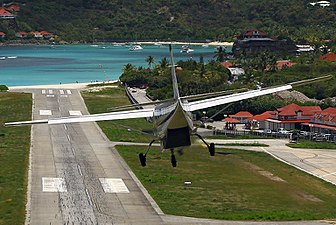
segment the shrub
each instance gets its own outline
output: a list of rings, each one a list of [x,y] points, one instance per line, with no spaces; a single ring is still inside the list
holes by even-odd
[[[0,91],[3,92],[8,90],[8,87],[5,85],[0,85]]]

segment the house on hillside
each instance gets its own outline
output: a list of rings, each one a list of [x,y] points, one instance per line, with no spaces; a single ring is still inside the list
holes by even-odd
[[[278,109],[272,113],[271,114],[271,118],[266,119],[265,122],[265,128],[263,129],[270,129],[274,131],[276,131],[282,128],[286,130],[292,130],[297,129],[297,130],[301,129],[301,124],[304,123],[308,123],[313,115],[322,111],[320,107],[318,106],[300,106],[296,104],[293,103]]]
[[[43,37],[45,39],[49,39],[54,37],[54,34],[50,32],[46,31],[40,31],[40,33]]]
[[[331,52],[328,53],[320,57],[321,60],[334,61],[336,61],[336,54]]]
[[[34,32],[30,32],[31,35],[35,38],[43,38],[43,36],[40,32],[36,31]]]
[[[5,38],[6,34],[4,32],[0,32],[0,36],[1,40],[3,38]]]
[[[327,1],[320,1],[316,2],[310,2],[309,4],[313,6],[318,6],[323,8],[328,7],[331,5],[331,2]]]
[[[231,76],[231,81],[234,82],[238,80],[239,80],[239,76],[245,74],[245,72],[243,68],[233,67],[227,69],[229,70],[231,75],[230,78]]]
[[[233,63],[232,63],[228,61],[224,61],[226,62],[222,62],[221,65],[226,68],[228,68],[233,67]]]
[[[6,7],[6,10],[12,12],[19,12],[20,10],[20,6],[15,5],[11,5],[11,6]]]
[[[297,63],[292,62],[289,60],[280,60],[276,62],[277,68],[279,70],[286,69],[284,68],[289,68],[297,64]]]
[[[27,32],[20,31],[22,32],[18,32],[14,35],[18,38],[25,38],[29,35],[28,34]]]
[[[0,8],[0,19],[4,20],[9,19],[15,19],[16,15],[13,14],[8,11],[4,8]]]
[[[309,132],[319,133],[336,134],[336,108],[335,108],[330,107],[322,111],[318,112],[317,112],[312,116],[309,122],[302,123],[302,129]]]
[[[287,53],[294,54],[296,50],[296,46],[292,43],[286,40],[287,39],[279,40],[272,38],[268,37],[265,32],[256,29],[252,29],[247,31],[243,34],[234,42],[232,50],[234,56],[239,56],[240,54],[247,55],[254,55],[264,51],[269,51],[276,54],[280,54]]]

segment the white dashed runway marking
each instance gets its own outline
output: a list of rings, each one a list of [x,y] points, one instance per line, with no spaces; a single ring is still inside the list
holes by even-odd
[[[102,186],[105,193],[129,193],[129,191],[127,187],[121,178],[99,178],[99,182],[100,181]]]
[[[72,116],[81,116],[82,115],[81,111],[69,111],[69,115]]]
[[[64,178],[58,178],[42,177],[42,191],[45,192],[67,192],[67,190],[65,180]]]
[[[51,110],[39,110],[40,115],[44,115],[47,116],[53,115],[52,114]]]

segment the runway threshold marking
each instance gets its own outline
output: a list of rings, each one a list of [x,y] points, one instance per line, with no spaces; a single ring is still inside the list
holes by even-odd
[[[99,178],[99,180],[102,186],[105,193],[129,193],[129,191],[123,180],[120,178]]]
[[[64,178],[58,178],[46,177],[42,177],[42,191],[45,192],[67,192],[66,183]]]
[[[70,116],[81,116],[82,115],[81,111],[74,110],[70,110],[69,113]]]
[[[49,95],[50,94],[53,94],[53,90],[48,90]]]
[[[60,90],[60,94],[63,95],[64,94],[64,90]]]
[[[72,94],[71,90],[66,90],[67,94],[70,94],[68,95]]]
[[[39,114],[41,115],[45,115],[48,116],[52,115],[52,114],[51,110],[39,110]]]
[[[46,90],[41,90],[41,92],[43,95],[46,94]]]

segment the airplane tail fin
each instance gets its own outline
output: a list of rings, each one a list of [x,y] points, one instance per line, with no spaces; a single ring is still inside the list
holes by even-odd
[[[179,93],[177,80],[175,66],[173,56],[172,47],[170,43],[169,48],[171,60],[171,68],[172,82],[174,95],[174,99],[178,99],[180,97]]]

